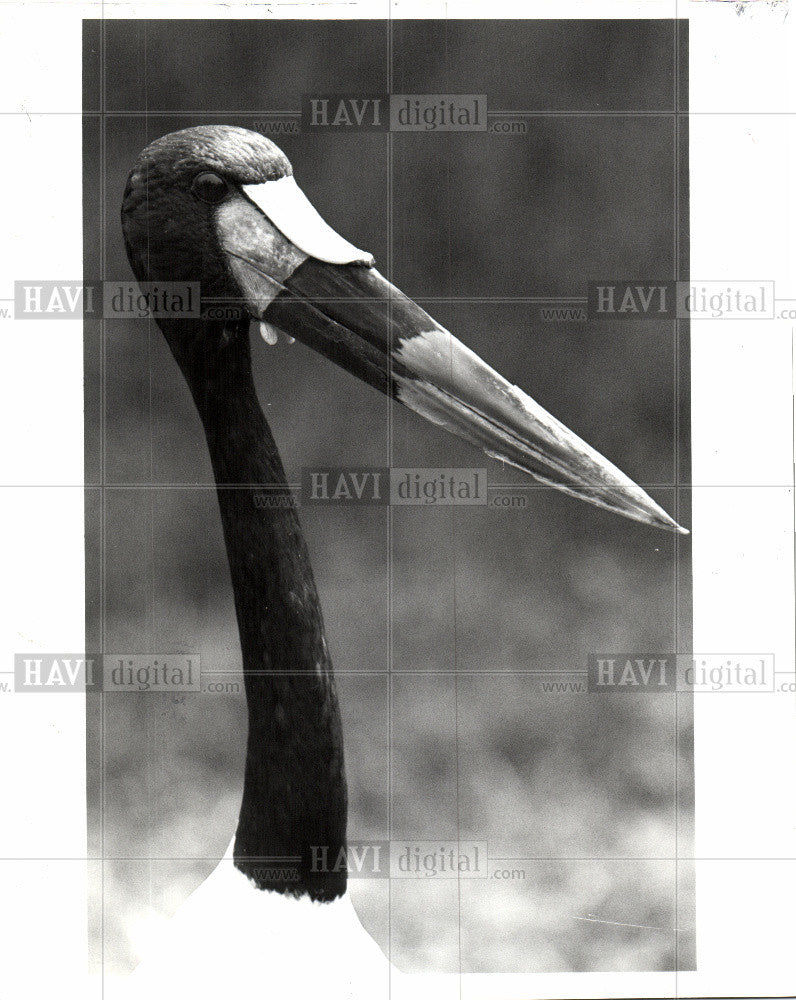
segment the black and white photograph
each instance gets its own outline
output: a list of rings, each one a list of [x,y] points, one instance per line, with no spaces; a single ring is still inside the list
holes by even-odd
[[[0,997],[207,998],[229,995],[346,1000],[789,996],[793,993],[794,747],[793,214],[794,84],[788,3],[703,1],[480,8],[453,5],[7,4],[10,170],[2,330],[6,334],[5,641],[0,693],[7,786],[0,889]]]

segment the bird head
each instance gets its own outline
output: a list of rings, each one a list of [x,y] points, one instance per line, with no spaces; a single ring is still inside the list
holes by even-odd
[[[261,135],[238,127],[216,125],[190,128],[164,136],[145,148],[129,175],[122,208],[122,225],[130,263],[139,282],[199,282],[202,301],[231,305],[232,321],[157,320],[193,391],[217,360],[238,351],[248,364],[248,325],[257,320],[267,340],[274,327],[296,338],[416,412],[549,486],[649,525],[684,532],[641,488],[516,386],[510,384],[377,271],[371,255],[356,248],[327,225],[297,185],[290,163],[277,146]]]

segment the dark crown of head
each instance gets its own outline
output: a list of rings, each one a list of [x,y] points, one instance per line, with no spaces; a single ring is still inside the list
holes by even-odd
[[[186,129],[163,136],[147,146],[139,156],[133,172],[148,175],[180,174],[201,169],[215,171],[240,184],[257,184],[291,175],[292,167],[287,158],[276,145],[262,135],[237,126],[211,125]]]

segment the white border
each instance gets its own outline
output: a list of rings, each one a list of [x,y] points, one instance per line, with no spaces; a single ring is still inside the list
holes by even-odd
[[[2,563],[0,603],[0,681],[11,683],[14,651],[83,650],[84,616],[82,322],[0,321],[3,361],[0,367],[0,418],[4,432],[0,478],[0,520]],[[3,990],[16,997],[79,996],[87,946],[86,857],[85,709],[82,697],[0,694],[0,812],[0,858],[48,858],[48,862],[0,860],[0,937]],[[82,274],[82,155],[79,116],[3,115],[3,236],[0,247],[0,297],[13,296],[13,279],[51,272],[77,281]],[[0,85],[5,110],[55,110],[54,105],[80,109],[80,22],[70,11],[51,11],[49,23],[39,11],[4,7],[0,46]]]
[[[698,935],[699,969],[697,973],[467,976],[461,994],[467,997],[759,996],[793,994],[796,929],[796,813],[792,795],[796,699],[789,695],[696,698]],[[692,334],[694,498],[695,648],[774,652],[778,671],[794,670],[792,356],[794,323],[694,323]],[[563,2],[553,3],[392,3],[393,17],[690,17],[692,275],[712,278],[750,276],[776,280],[778,297],[796,296],[794,202],[788,186],[796,164],[794,77],[793,23],[785,4],[749,3],[740,14],[735,3]],[[19,649],[83,649],[83,589],[82,430],[82,348],[78,323],[0,323],[4,352],[0,398],[6,430],[2,482],[28,484],[0,489],[3,560],[2,670]],[[4,119],[4,239],[0,248],[0,297],[9,296],[12,279],[29,273],[82,274],[80,118],[40,113],[81,110],[81,17],[385,17],[386,3],[277,4],[115,3],[1,4],[0,110],[17,113]],[[0,825],[0,856],[80,857],[85,851],[84,713],[77,699],[0,696],[0,748],[3,752],[3,821]],[[86,944],[85,864],[55,860],[49,864],[3,863],[0,928],[4,954],[2,976],[16,997],[87,996],[81,977]],[[74,485],[44,492],[34,485],[55,481]]]

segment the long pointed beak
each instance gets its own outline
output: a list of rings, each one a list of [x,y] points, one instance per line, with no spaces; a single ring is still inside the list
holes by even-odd
[[[338,236],[315,214],[315,229],[308,220],[306,199],[301,194],[301,223],[292,239],[290,213],[265,232],[261,223],[240,225],[247,210],[234,206],[221,221],[219,238],[253,315],[289,334],[434,423],[476,445],[492,457],[513,465],[542,483],[639,522],[672,531],[687,533],[640,487],[520,389],[512,385],[369,265],[371,259]],[[273,191],[267,184],[244,190],[265,215],[261,194]]]

